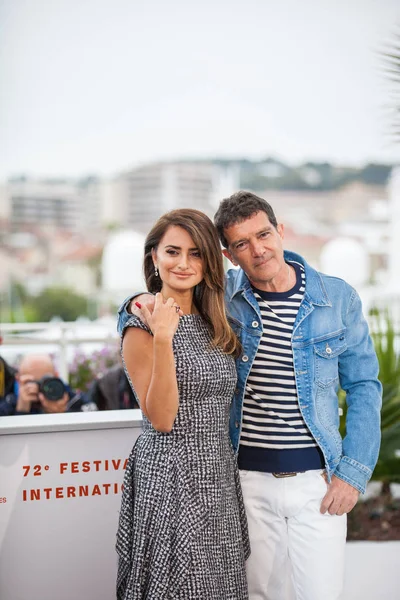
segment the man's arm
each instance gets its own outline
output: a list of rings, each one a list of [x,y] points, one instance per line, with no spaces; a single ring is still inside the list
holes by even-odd
[[[139,303],[144,304],[150,309],[154,306],[154,297],[151,293],[147,292],[138,292],[126,298],[121,305],[118,310],[118,315],[117,330],[120,337],[128,320],[132,314],[134,314],[134,301]]]
[[[346,422],[346,435],[343,441],[343,454],[332,478],[321,504],[320,512],[341,515],[351,511],[357,502],[360,492],[364,493],[378,458],[380,442],[380,416],[382,387],[378,379],[379,366],[366,321],[362,313],[361,301],[357,293],[353,291],[346,316],[347,338],[348,348],[339,358],[339,375],[341,386],[346,392],[347,411]]]
[[[348,348],[339,358],[339,375],[341,386],[346,392],[347,413],[346,418],[346,434],[343,440],[343,455],[335,473],[337,477],[350,484],[361,492],[365,492],[366,485],[371,476],[379,455],[380,441],[380,413],[382,401],[382,386],[378,379],[379,365],[369,332],[367,323],[362,313],[361,301],[358,295],[354,290],[346,317],[347,337]]]

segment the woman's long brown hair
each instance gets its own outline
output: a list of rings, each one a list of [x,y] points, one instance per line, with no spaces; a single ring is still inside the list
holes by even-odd
[[[213,345],[220,347],[227,354],[239,355],[241,348],[240,342],[231,328],[226,316],[224,298],[224,274],[222,254],[217,231],[209,217],[200,211],[193,209],[175,209],[160,217],[147,236],[145,242],[143,270],[148,291],[154,293],[160,292],[162,287],[162,280],[156,276],[152,256],[152,249],[156,250],[167,229],[173,226],[181,227],[189,234],[198,250],[203,261],[203,280],[194,288],[194,304],[210,329]]]

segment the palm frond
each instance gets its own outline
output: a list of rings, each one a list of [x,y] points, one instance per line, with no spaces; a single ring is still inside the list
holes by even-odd
[[[400,32],[395,32],[392,39],[380,54],[383,61],[383,65],[382,72],[386,79],[391,83],[398,97],[400,94]],[[394,132],[394,138],[397,139],[399,135],[397,119],[395,118],[392,124],[392,135]],[[396,114],[400,108],[400,100],[397,99],[393,108]],[[395,130],[393,133],[393,127]]]

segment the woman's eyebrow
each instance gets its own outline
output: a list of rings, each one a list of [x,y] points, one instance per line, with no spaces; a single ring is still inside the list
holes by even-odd
[[[165,248],[170,248],[178,250],[181,250],[181,248],[180,246],[176,246],[171,244],[167,245],[166,244]],[[189,248],[189,251],[198,250],[197,246],[192,248]]]

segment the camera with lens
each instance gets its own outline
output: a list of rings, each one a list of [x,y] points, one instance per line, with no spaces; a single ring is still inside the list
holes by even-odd
[[[52,376],[45,376],[38,380],[34,381],[38,386],[38,392],[43,394],[47,400],[52,401],[56,401],[62,399],[66,390],[64,382],[60,378]]]

